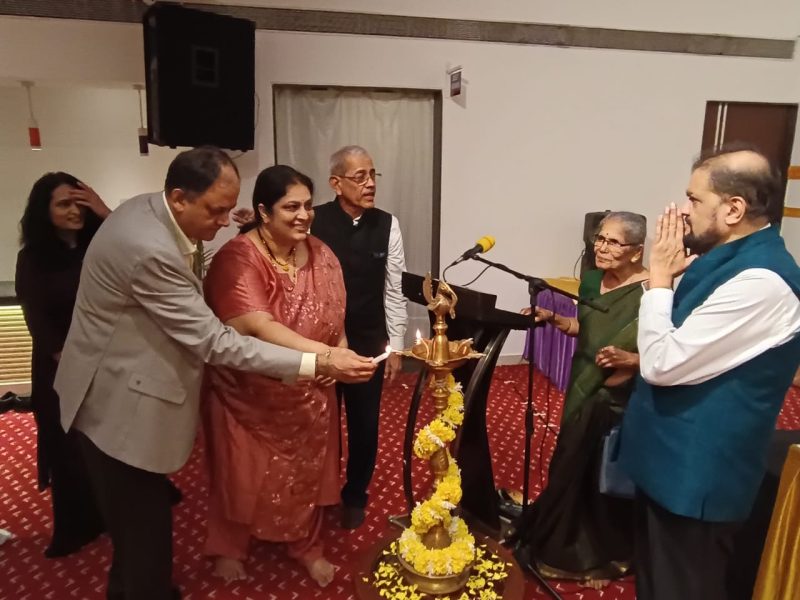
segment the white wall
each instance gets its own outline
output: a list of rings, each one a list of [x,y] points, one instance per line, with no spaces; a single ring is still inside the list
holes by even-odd
[[[584,212],[600,209],[629,209],[653,216],[669,201],[682,199],[692,158],[700,149],[705,102],[713,99],[774,102],[797,102],[799,65],[790,61],[706,57],[626,52],[323,35],[259,32],[257,73],[262,115],[269,115],[271,83],[323,84],[441,88],[448,65],[462,64],[467,85],[466,106],[445,99],[443,116],[442,215],[441,255],[444,265],[485,233],[496,235],[498,242],[490,257],[525,272],[541,276],[569,275],[578,253]],[[526,286],[501,273],[488,273],[475,287],[496,292],[502,308],[516,309],[526,304]],[[260,154],[266,161],[271,154],[271,134],[268,118],[263,121],[258,137]],[[478,270],[469,264],[449,273],[452,282],[465,281]],[[520,353],[522,336],[511,336],[504,352]]]
[[[161,188],[168,163],[176,151],[151,146],[150,157],[139,157],[136,133],[139,126],[138,98],[131,85],[144,79],[142,42],[138,26],[124,24],[2,17],[0,21],[0,183],[0,202],[4,217],[0,223],[0,281],[13,280],[18,240],[18,223],[33,182],[45,172],[59,170],[70,172],[92,186],[111,207],[136,194]],[[36,83],[32,91],[34,110],[42,135],[43,151],[31,151],[28,145],[28,106],[25,92],[18,80],[31,80]]]
[[[32,79],[38,82],[126,86],[144,81],[144,65],[141,26],[129,24],[26,18],[0,17],[0,80]]]
[[[138,101],[134,90],[114,89],[80,86],[49,87],[45,86],[33,89],[35,112],[42,136],[43,150],[33,152],[28,145],[28,106],[25,91],[20,87],[0,87],[0,180],[2,184],[2,205],[4,217],[0,223],[0,281],[13,281],[18,239],[18,225],[32,184],[47,171],[66,171],[91,185],[112,209],[121,201],[137,194],[162,189],[167,166],[175,151],[151,146],[150,157],[139,157],[136,131],[139,126]]]
[[[654,216],[667,201],[681,199],[692,158],[699,150],[706,100],[797,102],[800,97],[800,62],[787,61],[404,39],[258,31],[257,36],[257,92],[261,101],[256,150],[241,158],[245,179],[241,197],[248,198],[256,170],[273,162],[271,85],[275,83],[402,87],[443,89],[447,66],[463,64],[466,84],[465,102],[457,103],[445,98],[443,113],[442,213],[441,258],[445,264],[485,233],[496,235],[498,244],[489,257],[531,274],[549,276],[570,274],[579,250],[583,213],[599,209],[630,209]],[[115,81],[134,81],[142,74],[129,56],[142,55],[139,27],[91,23],[39,21],[30,32],[43,36],[37,54],[25,60],[31,71],[56,78],[60,45],[76,46],[71,55],[82,55],[93,78],[107,62],[103,56],[95,69],[86,47],[96,48],[94,33],[112,27],[114,47],[106,54],[124,57],[112,74]],[[489,273],[475,286],[498,294],[500,307],[514,310],[526,304],[526,286],[501,273]],[[0,19],[0,41],[10,29],[21,39],[29,20]],[[8,60],[0,45],[0,79],[21,70],[17,61]],[[450,280],[458,284],[477,271],[472,264],[450,271]],[[504,352],[519,355],[523,338],[514,334]],[[780,29],[781,18],[774,16],[774,32]]]

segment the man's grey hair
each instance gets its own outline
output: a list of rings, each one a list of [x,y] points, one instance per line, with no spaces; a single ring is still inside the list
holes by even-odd
[[[624,243],[631,244],[637,244],[644,245],[647,231],[647,224],[646,217],[640,214],[624,211],[617,211],[609,213],[603,218],[598,227],[598,232],[604,224],[610,221],[619,222],[622,226],[625,236]]]
[[[345,164],[349,156],[370,156],[366,149],[357,145],[348,145],[341,148],[332,154],[329,161],[330,175],[344,175],[345,171]]]

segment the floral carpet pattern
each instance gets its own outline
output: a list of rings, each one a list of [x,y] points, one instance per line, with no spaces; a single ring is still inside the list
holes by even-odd
[[[329,560],[338,566],[334,582],[324,590],[317,587],[278,544],[255,544],[246,566],[249,580],[227,585],[211,576],[211,563],[201,552],[205,532],[206,486],[202,454],[198,445],[186,466],[172,478],[185,495],[174,511],[174,578],[186,600],[231,599],[303,600],[308,599],[347,600],[354,598],[353,573],[358,556],[391,530],[400,531],[388,523],[388,516],[404,512],[401,450],[408,407],[416,377],[407,373],[383,390],[378,464],[370,490],[370,504],[365,525],[352,532],[338,528],[339,512],[332,508],[326,515],[324,536]],[[0,546],[0,600],[103,600],[110,555],[110,542],[105,535],[75,555],[57,560],[44,559],[43,551],[48,543],[51,515],[45,493],[36,492],[35,425],[31,414],[0,414],[0,528],[10,530],[15,537]],[[487,416],[496,486],[521,489],[526,371],[525,365],[498,367],[494,374]],[[536,431],[532,444],[532,495],[540,492],[555,442],[560,416],[562,396],[545,378],[536,376]],[[578,600],[633,600],[636,592],[632,577],[597,591],[578,587],[574,583],[552,582],[563,597]],[[777,426],[783,429],[800,429],[800,394],[791,389]],[[415,460],[414,472],[416,493],[425,493],[427,465]],[[528,579],[525,600],[549,597]],[[424,405],[418,421],[428,422],[431,408]]]

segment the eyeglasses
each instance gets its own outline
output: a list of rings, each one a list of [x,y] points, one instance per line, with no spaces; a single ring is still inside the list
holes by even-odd
[[[607,238],[603,236],[598,234],[593,237],[593,242],[595,246],[600,247],[605,243],[610,250],[615,251],[621,250],[622,248],[637,245],[632,243],[623,243],[615,239],[611,238]]]
[[[382,173],[377,173],[374,169],[368,172],[366,171],[358,171],[353,175],[339,175],[337,176],[351,181],[360,186],[365,186],[371,178],[373,182],[377,182],[377,178],[381,177]]]

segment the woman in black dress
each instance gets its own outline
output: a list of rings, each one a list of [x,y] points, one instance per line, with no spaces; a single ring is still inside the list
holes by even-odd
[[[51,542],[45,551],[45,557],[54,558],[71,554],[96,538],[104,529],[89,483],[78,447],[72,433],[64,433],[60,423],[59,397],[52,387],[62,347],[68,333],[77,292],[83,257],[91,239],[110,210],[92,189],[65,172],[47,173],[33,185],[21,223],[21,249],[17,258],[15,287],[33,343],[31,401],[37,428],[38,487],[41,492],[50,487],[53,509],[53,530]]]

